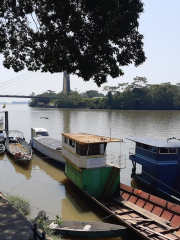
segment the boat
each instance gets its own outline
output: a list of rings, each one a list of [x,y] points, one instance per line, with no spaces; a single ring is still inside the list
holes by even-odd
[[[106,211],[108,212],[109,216],[114,216],[119,222],[127,227],[143,238],[149,240],[156,240],[163,239],[176,240],[180,239],[180,206],[162,199],[138,189],[133,188],[120,182],[120,172],[123,167],[121,155],[119,156],[115,162],[108,163],[107,160],[106,147],[108,143],[118,142],[122,142],[122,140],[112,138],[81,133],[62,133],[62,154],[65,160],[65,174],[70,181],[88,197]]]
[[[1,116],[0,119],[0,124],[2,124],[4,120],[3,116]]]
[[[32,156],[32,149],[31,147],[25,140],[23,133],[17,130],[11,130],[7,132],[5,136],[5,144],[7,151],[13,158],[13,160],[15,160],[19,162],[27,163],[31,160]]]
[[[47,226],[52,230],[56,232],[55,233],[59,234],[63,236],[83,238],[89,238],[87,237],[94,238],[102,238],[115,237],[119,237],[123,236],[126,232],[126,227],[125,227],[121,225],[112,224],[100,222],[80,221],[72,221],[69,220],[65,221],[61,221],[63,222],[59,225],[53,222]]]
[[[5,137],[4,139],[5,133],[4,134],[3,129],[0,129],[0,143],[4,143],[5,139]]]
[[[135,144],[135,149],[130,150],[129,158],[132,162],[133,165],[131,177],[138,180],[142,182],[156,193],[169,200],[179,204],[180,202],[180,143],[179,139],[173,138],[169,138],[164,140],[142,137],[130,137],[126,139],[133,141]],[[142,171],[139,173],[135,172],[137,167],[136,164],[140,164],[142,167]]]
[[[3,154],[4,153],[6,148],[5,148],[4,144],[0,143],[0,154]]]
[[[30,145],[31,143],[32,148],[47,156],[47,158],[50,158],[59,162],[63,164],[65,163],[65,161],[62,156],[62,142],[53,138],[49,137],[48,131],[44,128],[31,128],[31,140]]]

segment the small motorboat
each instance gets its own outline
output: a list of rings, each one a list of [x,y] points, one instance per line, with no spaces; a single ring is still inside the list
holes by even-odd
[[[2,115],[0,118],[0,124],[3,123],[4,119]]]
[[[126,231],[126,227],[119,225],[112,224],[100,222],[95,222],[77,221],[61,221],[63,222],[59,225],[52,222],[49,224],[49,228],[53,230],[58,234],[62,235],[63,236],[68,236],[81,237],[86,238],[84,237],[89,237],[94,238],[92,237],[99,238],[118,237],[122,236]]]
[[[44,128],[31,128],[31,140],[30,145],[31,143],[32,148],[40,152],[46,156],[47,156],[47,158],[53,159],[58,162],[59,162],[64,165],[65,163],[65,161],[63,157],[62,156],[62,142],[56,139],[49,137],[49,135],[48,131]]]
[[[32,156],[32,149],[30,145],[26,142],[24,136],[22,132],[15,130],[11,130],[6,133],[5,139],[5,146],[7,150],[8,154],[9,152],[15,161],[16,160],[20,162],[28,163],[31,160]]]
[[[4,144],[0,143],[0,154],[3,154],[4,153],[6,148],[5,148]]]

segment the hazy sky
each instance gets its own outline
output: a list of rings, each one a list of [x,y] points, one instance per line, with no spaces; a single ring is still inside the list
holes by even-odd
[[[123,68],[125,75],[121,77],[114,79],[108,77],[108,81],[106,85],[115,86],[121,82],[132,82],[133,78],[137,76],[146,77],[149,84],[168,82],[175,84],[180,81],[179,63],[180,51],[180,0],[143,0],[144,4],[144,13],[142,13],[139,22],[139,32],[144,35],[144,49],[147,59],[145,63],[138,67],[130,66]],[[15,73],[11,70],[5,69],[2,64],[3,58],[4,57],[0,56],[0,83],[17,77],[22,75],[26,73],[26,71]],[[76,76],[71,76],[71,81],[78,79]],[[59,78],[63,78],[60,73]],[[79,90],[80,86],[77,87]]]

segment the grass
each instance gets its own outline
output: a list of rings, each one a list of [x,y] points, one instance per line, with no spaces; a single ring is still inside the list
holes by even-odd
[[[29,201],[18,195],[7,195],[6,198],[11,204],[15,209],[16,209],[22,214],[26,216],[27,215],[30,213],[30,206]],[[38,228],[42,230],[44,232],[50,237],[54,240],[61,240],[63,239],[59,236],[54,235],[54,231],[49,228],[48,225],[47,226],[43,220],[37,222],[38,226]]]
[[[11,203],[14,208],[18,210],[18,211],[24,215],[28,215],[30,212],[30,206],[29,201],[18,195],[9,195],[5,197],[7,198],[6,199]]]

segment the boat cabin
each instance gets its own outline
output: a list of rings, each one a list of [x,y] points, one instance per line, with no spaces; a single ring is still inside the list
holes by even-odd
[[[44,128],[31,128],[31,138],[35,137],[34,138],[40,137],[49,136],[48,131]]]
[[[107,143],[112,142],[122,142],[122,140],[94,135],[82,133],[62,133],[62,155],[65,160],[65,175],[78,187],[87,193],[94,197],[109,196],[113,194],[119,186],[120,180],[120,167],[112,165],[106,164],[106,160],[107,156],[106,151]]]
[[[94,135],[82,133],[63,133],[62,136],[62,144],[63,148],[62,153],[63,157],[67,160],[70,161],[79,168],[97,168],[102,167],[106,165],[106,147],[108,142],[118,142],[122,141],[122,140],[105,137]]]
[[[129,157],[133,164],[132,176],[141,180],[150,185],[154,188],[156,188],[163,192],[177,196],[176,191],[180,191],[180,141],[174,138],[170,138],[166,140],[161,140],[142,137],[132,137],[130,138],[126,138],[136,143],[135,144],[135,151],[133,154],[130,150],[130,155]],[[142,173],[136,175],[136,163],[142,165]],[[175,191],[171,190],[174,189]]]

